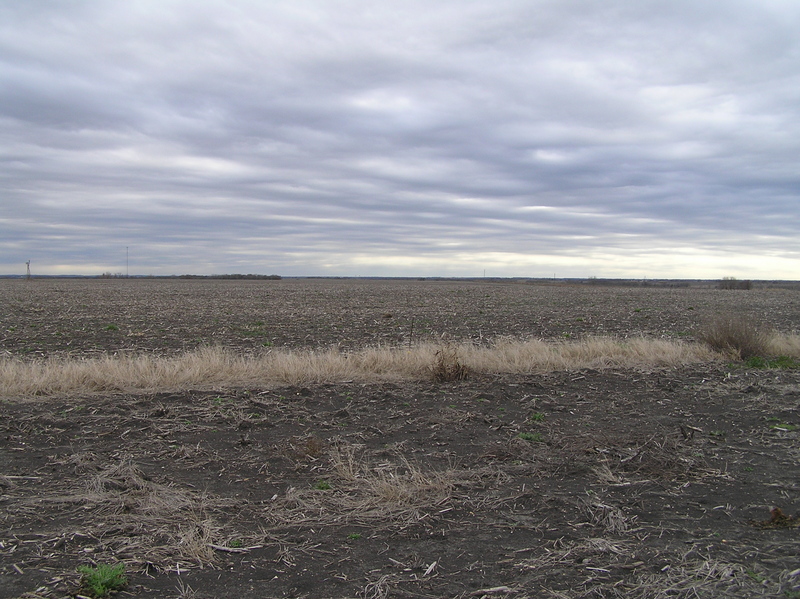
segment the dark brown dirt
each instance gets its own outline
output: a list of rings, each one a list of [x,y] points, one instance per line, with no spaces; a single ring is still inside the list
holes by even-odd
[[[297,388],[194,390],[147,395],[4,399],[0,416],[0,598],[61,598],[81,594],[78,565],[125,562],[130,582],[119,597],[401,597],[653,597],[800,597],[800,529],[791,523],[800,512],[800,372],[710,364],[688,368],[650,371],[608,370],[371,385],[348,383]],[[263,338],[276,345],[313,346],[331,343],[339,330],[346,345],[413,341],[406,326],[413,316],[418,337],[423,316],[452,302],[425,334],[475,338],[480,317],[485,317],[479,336],[599,333],[689,335],[702,316],[734,303],[741,310],[762,306],[756,317],[788,332],[798,323],[797,294],[779,291],[581,289],[561,290],[526,286],[373,282],[371,304],[365,283],[311,281],[303,296],[299,282],[161,282],[77,282],[42,283],[26,298],[19,290],[24,282],[3,283],[3,349],[17,356],[128,350],[168,353],[207,340],[254,352]],[[240,333],[250,322],[267,322],[272,332],[258,339]],[[313,293],[340,303],[323,313],[321,300],[290,306]],[[173,307],[178,293],[188,301],[187,308]],[[777,507],[787,520],[772,521]],[[637,329],[642,312],[652,316]]]
[[[516,283],[440,281],[292,279],[273,281],[119,279],[12,280],[0,278],[0,350],[15,355],[37,357],[56,354],[85,355],[100,352],[178,352],[204,345],[221,345],[251,352],[277,347],[300,348],[330,347],[359,348],[369,345],[401,345],[429,339],[484,340],[502,336],[521,338],[573,338],[585,335],[605,335],[692,338],[698,327],[719,313],[743,313],[762,325],[788,332],[797,329],[800,318],[800,292],[784,289],[756,289],[749,291],[725,291],[709,288],[606,287],[598,285],[535,285]]]

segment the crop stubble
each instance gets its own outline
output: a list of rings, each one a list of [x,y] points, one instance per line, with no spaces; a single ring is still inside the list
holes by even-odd
[[[798,512],[800,378],[796,371],[747,370],[717,363],[675,369],[560,372],[540,375],[471,377],[454,383],[331,384],[273,389],[241,388],[132,395],[64,397],[4,401],[0,445],[0,597],[64,597],[77,591],[78,564],[126,561],[130,575],[128,593],[145,598],[193,594],[198,597],[729,597],[788,596],[797,591],[800,545],[796,526],[769,527],[770,510],[778,505],[790,517]],[[98,352],[152,352],[168,354],[216,343],[246,352],[329,346],[404,345],[431,338],[484,341],[500,336],[562,338],[566,335],[607,334],[691,338],[702,320],[719,311],[741,311],[786,333],[795,329],[799,310],[795,292],[541,286],[453,282],[288,280],[259,282],[128,280],[120,281],[1,281],[3,350],[15,356],[92,355]]]

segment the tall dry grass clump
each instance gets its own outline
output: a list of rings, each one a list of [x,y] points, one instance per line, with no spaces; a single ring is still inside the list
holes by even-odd
[[[0,396],[55,395],[69,393],[146,392],[181,389],[284,385],[350,381],[376,382],[420,379],[459,380],[471,374],[519,374],[566,370],[611,368],[671,367],[720,359],[710,345],[657,339],[588,338],[580,341],[549,342],[533,340],[500,339],[488,347],[465,343],[458,345],[422,344],[409,348],[373,347],[351,352],[334,349],[310,351],[273,351],[260,355],[245,356],[220,347],[206,347],[175,357],[161,357],[149,355],[72,359],[55,358],[31,361],[8,357],[0,359]],[[784,347],[793,344],[794,351],[781,354],[800,356],[800,344],[794,336],[780,340]]]
[[[772,341],[776,336],[768,333],[743,316],[737,315],[719,315],[704,326],[701,330],[699,336],[700,341],[705,343],[713,350],[732,355],[739,359],[745,359],[756,356],[765,356],[771,354],[770,350]]]

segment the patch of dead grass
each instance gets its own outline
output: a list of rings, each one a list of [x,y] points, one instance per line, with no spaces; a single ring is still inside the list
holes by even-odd
[[[763,356],[768,355],[771,335],[753,324],[752,320],[744,316],[727,314],[719,315],[706,324],[699,333],[699,339],[708,345],[713,350],[730,354],[739,359],[745,359],[755,356]]]
[[[784,571],[773,580],[762,579],[757,574],[741,565],[698,555],[693,549],[685,554],[661,554],[658,561],[668,563],[655,572],[642,558],[635,538],[617,539],[591,538],[578,541],[552,541],[545,544],[534,557],[518,562],[516,567],[529,573],[529,582],[537,582],[547,587],[544,596],[562,599],[585,599],[597,597],[647,599],[693,599],[719,597],[744,598],[789,596],[794,572]],[[582,586],[570,589],[561,589],[549,582],[563,577],[564,568],[579,570],[586,578]],[[632,576],[625,574],[632,571],[636,574]]]
[[[655,339],[635,338],[631,339],[592,338],[579,341],[550,343],[534,340],[499,339],[490,346],[423,344],[409,348],[373,347],[351,352],[343,352],[335,348],[315,351],[271,351],[260,355],[246,356],[218,347],[206,347],[175,357],[161,357],[150,355],[118,356],[73,360],[58,358],[29,361],[10,357],[0,358],[0,396],[25,396],[109,392],[148,392],[179,389],[308,384],[314,382],[413,380],[429,377],[451,380],[462,379],[467,372],[510,374],[616,367],[620,368],[665,367],[712,361],[721,357],[705,345]],[[788,346],[790,338],[786,337],[781,343]]]
[[[329,462],[329,489],[322,490],[313,488],[304,489],[290,488],[284,497],[274,503],[269,510],[269,515],[275,523],[284,524],[313,521],[323,523],[408,523],[418,521],[426,511],[443,505],[455,497],[457,487],[474,483],[481,478],[481,472],[450,469],[440,471],[426,470],[399,454],[394,461],[372,462],[361,446],[341,443],[330,448],[327,455]]]
[[[81,513],[91,514],[90,532],[93,537],[100,538],[121,558],[142,564],[161,566],[180,563],[182,567],[204,567],[215,563],[214,545],[223,543],[224,532],[210,514],[212,508],[207,497],[171,486],[154,482],[148,478],[138,466],[129,460],[124,459],[87,477],[83,492],[77,491],[67,496],[54,496],[42,498],[45,502],[80,505]]]

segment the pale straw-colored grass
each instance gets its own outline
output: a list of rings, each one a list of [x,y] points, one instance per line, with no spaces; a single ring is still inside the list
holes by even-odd
[[[767,341],[767,347],[769,355],[774,356],[788,356],[793,358],[800,359],[800,335],[794,334],[785,334],[775,333],[770,335]]]
[[[278,350],[259,355],[243,355],[218,347],[206,347],[175,357],[144,355],[73,359],[55,358],[31,361],[10,357],[0,359],[0,396],[54,395],[68,393],[122,392],[252,386],[273,386],[322,382],[407,380],[429,378],[443,345],[430,343],[406,348],[373,347],[351,352],[335,349],[300,351]],[[449,354],[472,373],[538,373],[552,371],[610,368],[672,367],[721,359],[705,345],[664,340],[640,338],[626,339],[590,338],[578,341],[551,342],[503,339],[485,347],[466,343],[446,346]],[[800,344],[793,338],[796,350]]]

